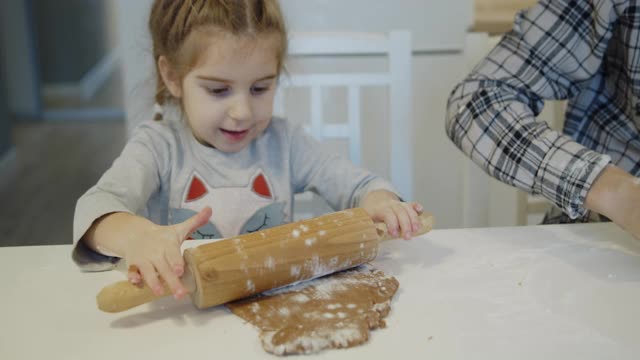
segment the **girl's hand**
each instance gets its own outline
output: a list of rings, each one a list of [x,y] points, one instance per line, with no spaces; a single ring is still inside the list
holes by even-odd
[[[420,228],[421,223],[418,216],[423,210],[423,206],[416,202],[401,202],[395,194],[385,190],[378,190],[367,193],[359,205],[365,209],[374,221],[383,222],[387,225],[388,233],[392,236],[397,237],[401,235],[406,240],[410,239]]]
[[[197,214],[181,223],[168,226],[157,225],[150,222],[136,231],[132,231],[124,249],[124,258],[127,264],[129,281],[135,284],[140,284],[143,280],[156,295],[164,294],[164,288],[160,280],[164,281],[177,299],[184,297],[188,291],[179,279],[184,273],[184,261],[180,249],[182,242],[186,239],[197,229],[205,224],[211,216],[212,212],[211,208],[207,207]]]

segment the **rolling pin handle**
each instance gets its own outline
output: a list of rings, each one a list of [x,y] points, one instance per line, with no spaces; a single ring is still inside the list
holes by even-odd
[[[160,295],[155,295],[151,289],[145,284],[140,286],[132,284],[128,281],[121,281],[105,287],[98,294],[96,298],[98,308],[105,312],[112,313],[121,312],[140,305],[151,302],[153,300],[171,295],[171,290],[166,283],[162,282],[164,289],[164,294]],[[185,273],[181,279],[187,288],[190,294],[195,290],[195,282],[193,277],[190,272],[185,267]]]

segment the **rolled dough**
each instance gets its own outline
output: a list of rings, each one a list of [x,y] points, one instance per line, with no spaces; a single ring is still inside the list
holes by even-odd
[[[268,352],[278,355],[312,353],[328,348],[344,348],[359,345],[368,340],[370,330],[387,326],[383,319],[390,312],[390,302],[399,285],[397,280],[368,265],[264,293],[260,296],[228,304],[227,307],[236,315],[247,321],[259,329],[263,348]]]

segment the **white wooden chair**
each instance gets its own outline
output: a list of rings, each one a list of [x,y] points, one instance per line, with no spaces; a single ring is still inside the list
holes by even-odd
[[[311,72],[305,71],[293,72],[283,75],[276,100],[274,114],[286,117],[292,104],[288,104],[284,92],[291,91],[301,93],[301,89],[308,88],[309,100],[308,110],[310,117],[305,129],[320,142],[339,139],[348,141],[348,155],[351,161],[359,166],[363,166],[363,147],[361,125],[367,119],[362,119],[362,88],[374,86],[388,87],[389,123],[390,164],[388,168],[390,179],[405,199],[413,198],[412,113],[412,68],[411,35],[409,31],[393,31],[388,33],[291,33],[289,45],[289,61],[303,61],[313,59],[334,59],[344,57],[358,57],[365,61],[371,58],[385,57],[387,61],[386,72],[364,72],[359,69],[352,71]],[[323,89],[346,88],[347,120],[340,123],[331,122],[324,114]],[[296,197],[296,212],[293,216],[296,220],[318,215],[329,210],[326,206],[309,194]]]

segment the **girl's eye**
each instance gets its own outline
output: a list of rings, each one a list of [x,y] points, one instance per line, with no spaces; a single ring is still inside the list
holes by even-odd
[[[223,88],[207,88],[207,91],[211,94],[215,95],[216,96],[221,96],[225,95],[229,92],[229,88],[225,87]]]
[[[251,88],[251,92],[254,94],[261,94],[269,90],[270,87],[268,86],[254,86]]]

